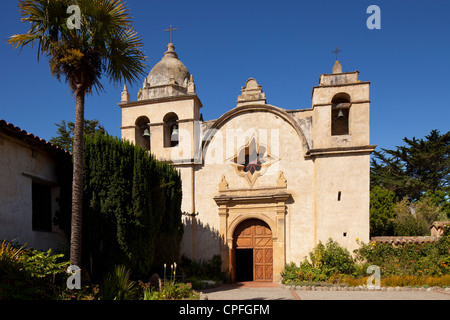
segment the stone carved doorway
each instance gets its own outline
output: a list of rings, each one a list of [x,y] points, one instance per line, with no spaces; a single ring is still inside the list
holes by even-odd
[[[273,237],[271,229],[264,221],[257,219],[249,219],[240,223],[236,228],[233,237],[232,259],[233,269],[237,273],[232,277],[239,281],[273,281]]]
[[[278,187],[272,187],[264,188],[264,193],[260,188],[241,190],[221,189],[220,194],[214,198],[218,206],[218,212],[220,220],[220,235],[223,240],[220,248],[222,264],[221,268],[223,272],[227,273],[231,282],[236,282],[236,247],[234,244],[236,237],[237,230],[243,226],[242,223],[250,223],[249,220],[255,220],[259,221],[259,225],[263,225],[271,232],[272,258],[272,282],[278,282],[282,279],[280,274],[286,264],[285,232],[287,208],[286,203],[291,196],[290,194],[285,192],[286,185]],[[270,256],[270,250],[257,251],[256,259],[260,258],[264,254]],[[267,263],[268,259],[264,259],[262,263],[263,268]],[[260,264],[256,264],[256,270],[261,270]],[[249,248],[254,251],[254,246]],[[270,234],[265,233],[266,236]]]

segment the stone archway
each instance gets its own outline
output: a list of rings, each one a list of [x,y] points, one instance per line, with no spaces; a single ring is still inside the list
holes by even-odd
[[[234,274],[232,277],[238,281],[273,281],[273,235],[271,229],[264,221],[257,219],[247,219],[239,224],[235,229],[233,237],[232,259]]]
[[[220,234],[223,241],[220,248],[222,263],[222,271],[227,272],[231,282],[236,281],[236,246],[234,246],[234,235],[247,223],[252,220],[260,221],[260,225],[264,225],[269,230],[271,235],[272,257],[272,282],[278,282],[281,278],[280,274],[286,263],[285,232],[286,201],[292,196],[285,192],[285,187],[266,188],[262,194],[259,189],[237,190],[225,190],[220,192],[220,195],[214,198],[218,206],[218,212],[220,220]],[[257,255],[256,259],[262,258],[264,253],[270,255],[270,251],[265,250],[255,252]],[[268,259],[262,261],[261,268],[265,266],[269,267],[266,263]],[[264,235],[269,236],[268,232],[264,230]]]

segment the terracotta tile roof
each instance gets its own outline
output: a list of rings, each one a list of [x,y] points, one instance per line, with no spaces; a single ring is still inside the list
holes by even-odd
[[[69,153],[69,152],[63,149],[58,146],[47,141],[12,124],[7,122],[4,120],[0,119],[0,131],[10,136],[15,138],[22,139],[23,141],[38,145],[47,149],[51,151]]]
[[[432,225],[431,227],[430,225],[430,230],[433,227],[438,228],[436,229],[440,228],[444,228],[446,226],[450,226],[450,221],[435,221]]]
[[[409,243],[414,244],[428,243],[437,241],[439,237],[431,236],[380,236],[378,237],[373,237],[371,238],[371,242],[387,243],[398,244],[405,244]]]

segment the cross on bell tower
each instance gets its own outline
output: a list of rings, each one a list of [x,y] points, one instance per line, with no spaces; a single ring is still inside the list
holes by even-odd
[[[169,29],[164,30],[165,32],[169,32],[170,34],[170,43],[172,43],[172,32],[178,30],[178,28],[173,28],[171,24],[169,28]]]
[[[333,74],[342,73],[342,67],[340,63],[339,62],[338,58],[338,54],[342,52],[342,50],[339,50],[337,46],[335,50],[330,53],[334,53],[336,55],[336,59],[335,64],[333,67],[332,72]]]
[[[342,50],[339,50],[337,46],[336,48],[337,49],[333,51],[330,53],[335,53],[336,57],[336,60],[338,60],[338,54],[342,52]]]

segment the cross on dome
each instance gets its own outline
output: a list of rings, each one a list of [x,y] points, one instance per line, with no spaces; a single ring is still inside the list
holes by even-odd
[[[169,29],[164,30],[165,32],[169,32],[170,34],[170,43],[172,43],[172,32],[178,30],[178,28],[173,28],[171,24],[169,28]]]

